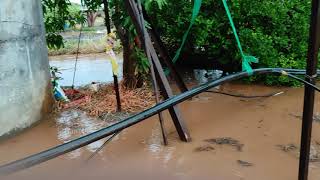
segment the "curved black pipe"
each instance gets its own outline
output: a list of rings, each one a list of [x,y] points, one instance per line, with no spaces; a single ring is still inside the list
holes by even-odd
[[[208,90],[223,83],[239,79],[250,75],[246,72],[240,72],[238,73],[232,74],[221,78],[217,80],[206,83],[188,91],[181,94],[175,96],[164,101],[155,106],[148,109],[140,113],[119,122],[115,124],[102,129],[79,138],[47,150],[13,162],[0,166],[0,175],[7,175],[11,173],[31,167],[54,158],[72,151],[87,145],[117,132],[126,128],[134,125],[162,111],[167,109],[172,106],[182,102],[192,97]],[[269,74],[273,73],[278,74],[284,74],[283,71],[285,69],[275,68],[263,68],[259,69],[253,69],[253,75],[262,74]]]

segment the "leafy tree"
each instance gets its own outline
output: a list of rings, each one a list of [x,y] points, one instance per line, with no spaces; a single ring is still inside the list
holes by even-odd
[[[114,9],[112,16],[115,26],[117,30],[117,33],[121,40],[123,47],[123,61],[124,59],[123,67],[124,83],[127,87],[132,88],[141,86],[144,78],[147,76],[145,76],[149,71],[149,64],[147,59],[141,49],[141,43],[138,38],[133,24],[129,15],[128,14],[123,0],[113,0],[109,3]],[[147,12],[154,10],[158,10],[165,6],[167,0],[141,0],[142,5],[144,6]]]
[[[59,48],[63,47],[63,39],[61,35],[59,33],[64,30],[65,24],[69,24],[73,26],[78,23],[83,23],[85,20],[83,16],[80,11],[80,10],[75,9],[77,8],[73,6],[72,5],[69,0],[42,0],[44,16],[45,25],[46,31],[46,35],[47,43],[49,48]]]
[[[89,27],[93,27],[98,14],[97,15],[97,10],[99,10],[100,9],[103,2],[103,0],[81,0],[81,3],[85,5],[88,9],[87,10],[87,19],[88,25]]]

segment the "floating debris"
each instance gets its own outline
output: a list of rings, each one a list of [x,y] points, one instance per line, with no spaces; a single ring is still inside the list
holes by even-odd
[[[289,113],[289,115],[295,118],[299,119],[303,118],[301,117],[303,116],[299,115],[293,113]]]
[[[221,138],[218,138],[208,139],[204,141],[208,142],[212,144],[225,145],[229,145],[235,147],[238,151],[242,151],[242,149],[244,145],[245,144],[241,144],[238,140],[236,140],[230,137],[225,137]]]
[[[197,152],[201,152],[208,151],[206,152],[210,151],[215,150],[215,148],[209,145],[203,145],[205,146],[201,146],[194,149],[196,150],[193,151]]]
[[[298,148],[296,145],[292,144],[289,144],[285,145],[277,145],[277,147],[278,147],[285,152],[288,152],[297,150]]]
[[[320,149],[319,145],[315,145],[313,142],[310,148],[310,157],[309,155],[310,162],[319,162],[320,160]]]
[[[320,113],[315,113],[313,116],[313,121],[316,122],[320,123]],[[302,116],[300,115],[295,114],[291,113],[289,113],[289,115],[301,120],[302,118]]]
[[[245,161],[241,160],[237,160],[238,164],[242,165],[240,166],[248,167],[253,166],[253,163],[252,163]]]
[[[310,159],[310,162],[320,162],[320,146],[317,141],[311,143],[309,159]],[[297,158],[299,158],[300,148],[297,146],[291,143],[292,144],[282,145],[277,145],[281,150],[285,152],[294,154]]]
[[[316,113],[313,117],[313,121],[318,122],[320,122],[320,114],[318,113]]]

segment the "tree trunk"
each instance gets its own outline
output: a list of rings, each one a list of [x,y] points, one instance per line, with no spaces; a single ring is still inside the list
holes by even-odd
[[[87,17],[88,27],[93,27],[98,14],[97,12],[88,11],[87,13]]]
[[[123,47],[123,83],[126,88],[131,88],[129,89],[140,87],[143,85],[143,80],[141,75],[137,75],[135,74],[136,64],[136,59],[132,56],[134,52],[134,42],[131,44],[128,30],[127,30],[120,25],[121,23],[115,19],[115,21],[114,21],[118,36],[120,37],[121,43]],[[120,8],[117,3],[115,9],[115,13],[119,15],[123,13],[124,12],[121,12]]]
[[[129,34],[126,30],[119,26],[116,26],[118,34],[120,38],[123,48],[123,78],[124,86],[131,89],[134,88],[138,88],[142,86],[143,85],[143,81],[142,76],[138,74],[138,75],[135,74],[136,64],[136,60],[132,55],[134,52],[134,44],[130,44],[129,35]]]
[[[107,29],[107,32],[110,33],[111,33],[111,24],[110,20],[109,9],[108,0],[103,0],[104,7],[105,19],[105,25]]]

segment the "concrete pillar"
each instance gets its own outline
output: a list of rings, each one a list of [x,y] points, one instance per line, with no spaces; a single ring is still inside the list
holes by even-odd
[[[50,79],[47,48],[45,40],[45,33],[43,20],[41,0],[0,0],[0,137],[25,128],[40,120],[43,114],[47,112],[51,102]]]

